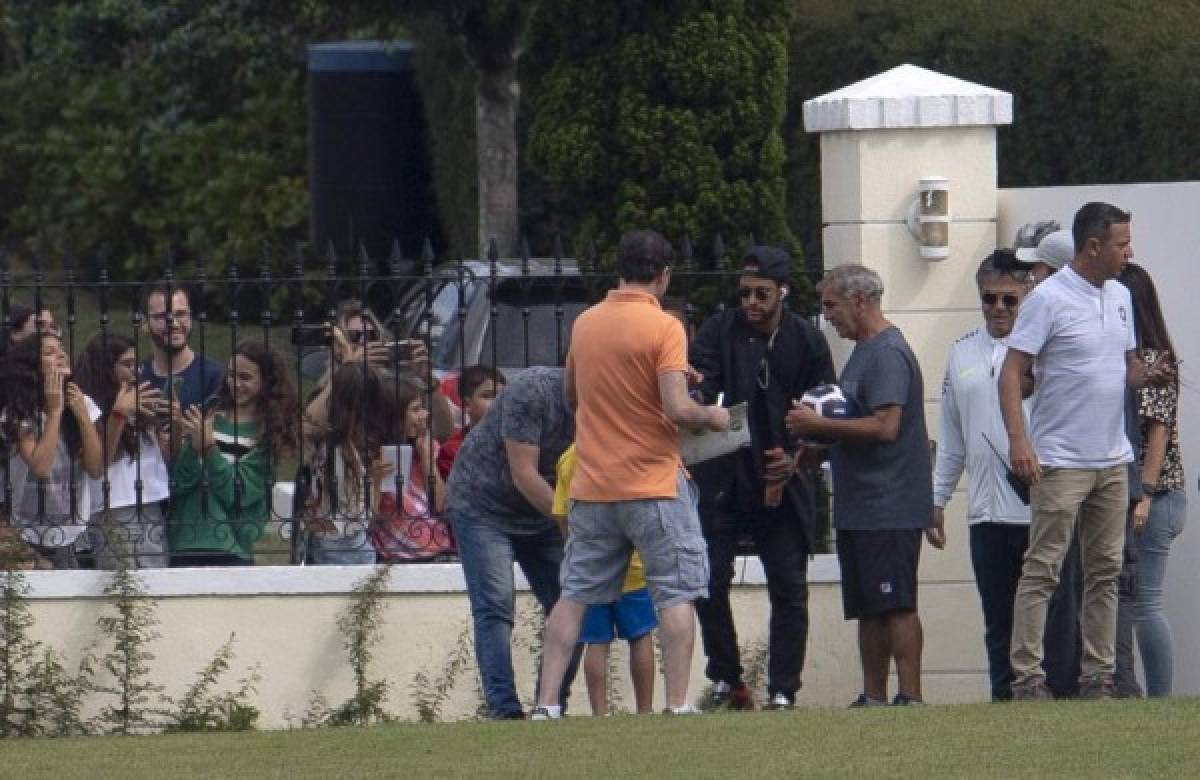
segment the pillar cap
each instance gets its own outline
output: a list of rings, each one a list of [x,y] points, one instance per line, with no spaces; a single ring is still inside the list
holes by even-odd
[[[905,64],[821,96],[804,101],[803,108],[805,130],[811,133],[852,130],[1011,125],[1013,119],[1012,94],[942,74],[909,64]]]

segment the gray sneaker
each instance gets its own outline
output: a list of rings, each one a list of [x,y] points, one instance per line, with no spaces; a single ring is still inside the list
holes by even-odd
[[[1105,675],[1098,675],[1081,679],[1078,696],[1079,699],[1089,700],[1112,699],[1115,692],[1112,677]]]
[[[1013,683],[1011,687],[1013,701],[1040,701],[1051,700],[1055,697],[1047,686],[1043,677],[1036,677],[1026,682],[1020,683]]]

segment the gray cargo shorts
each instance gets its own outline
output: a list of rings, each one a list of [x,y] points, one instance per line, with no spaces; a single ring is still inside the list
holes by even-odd
[[[697,490],[681,471],[677,480],[677,497],[668,499],[648,499],[613,502],[573,501],[569,512],[569,528],[560,575],[562,596],[587,605],[606,604],[618,601],[631,553],[636,549],[642,559],[647,583],[656,609],[662,609],[707,597],[709,576],[708,557],[697,510]]]

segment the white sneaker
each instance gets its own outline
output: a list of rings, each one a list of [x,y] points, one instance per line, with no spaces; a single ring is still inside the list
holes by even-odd
[[[783,693],[776,693],[771,698],[766,708],[769,710],[783,711],[784,710],[790,710],[794,708],[793,702]]]
[[[530,715],[529,719],[535,721],[542,721],[562,719],[561,706],[547,705],[545,706],[538,706],[533,709]]]
[[[690,703],[677,707],[669,707],[663,710],[663,715],[697,715],[702,713],[695,706]]]

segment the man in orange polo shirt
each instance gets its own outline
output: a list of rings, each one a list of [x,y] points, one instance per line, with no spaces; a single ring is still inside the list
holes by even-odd
[[[618,250],[620,285],[606,299],[581,315],[574,325],[566,369],[567,394],[576,407],[577,465],[572,485],[569,530],[561,572],[562,592],[546,623],[541,692],[532,719],[552,719],[560,716],[558,684],[575,647],[586,606],[616,601],[631,554],[635,548],[643,560],[646,580],[659,615],[664,654],[665,695],[669,712],[694,712],[686,700],[695,629],[693,602],[707,595],[708,569],[706,549],[696,509],[696,492],[683,472],[677,446],[678,425],[724,430],[730,425],[727,409],[699,405],[688,396],[686,340],[682,325],[659,305],[670,281],[673,247],[657,232],[642,230],[623,235]]]

